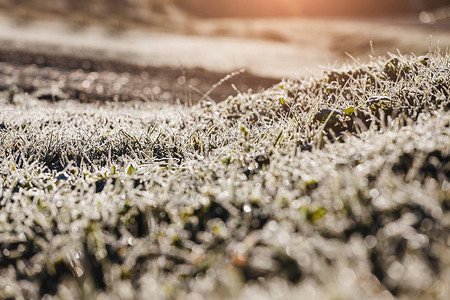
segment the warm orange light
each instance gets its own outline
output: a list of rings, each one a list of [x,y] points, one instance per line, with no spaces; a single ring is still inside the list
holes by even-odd
[[[212,17],[217,16],[221,17],[230,16],[238,17],[243,16],[296,16],[319,15],[345,15],[364,14],[368,15],[372,14],[404,12],[414,10],[411,0],[364,0],[281,0],[217,0],[213,1],[205,0],[173,0],[179,5],[199,15],[203,16]]]

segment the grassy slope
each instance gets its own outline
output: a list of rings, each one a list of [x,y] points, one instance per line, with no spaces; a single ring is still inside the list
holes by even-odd
[[[347,299],[405,297],[444,299],[449,292],[449,217],[450,127],[449,98],[450,64],[448,55],[436,53],[424,58],[375,59],[370,65],[354,66],[344,71],[330,71],[321,78],[288,81],[258,94],[239,94],[219,104],[205,101],[192,108],[136,103],[135,107],[113,104],[42,103],[20,93],[8,104],[8,91],[1,96],[0,129],[0,277],[0,297],[35,298],[47,294],[62,298],[94,296],[128,299],[153,295],[157,298],[233,298],[240,297],[282,299],[304,295],[308,298],[343,298]]]

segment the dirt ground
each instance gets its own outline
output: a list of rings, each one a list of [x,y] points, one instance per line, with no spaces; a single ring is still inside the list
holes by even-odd
[[[219,101],[236,92],[267,87],[286,77],[299,78],[310,74],[320,75],[327,66],[338,67],[352,60],[350,56],[362,62],[368,61],[370,55],[384,55],[388,52],[414,53],[418,55],[426,53],[430,48],[447,48],[450,43],[450,24],[445,23],[430,25],[421,24],[416,16],[405,16],[397,18],[347,19],[294,18],[288,19],[228,19],[202,20],[192,19],[183,27],[175,30],[142,28],[113,33],[106,28],[92,26],[75,30],[72,26],[54,20],[37,21],[27,24],[20,24],[6,17],[0,17],[0,80],[9,85],[15,85],[33,91],[42,88],[59,87],[71,97],[76,97],[81,93],[85,99],[117,99],[113,94],[124,94],[118,99],[127,100],[133,98],[191,101],[208,98]],[[243,69],[247,72],[237,75],[211,91],[208,91],[228,73]],[[87,78],[93,72],[97,72],[98,79]],[[63,83],[57,83],[62,74],[67,80]],[[76,77],[69,75],[78,69]],[[43,74],[50,72],[51,76]]]

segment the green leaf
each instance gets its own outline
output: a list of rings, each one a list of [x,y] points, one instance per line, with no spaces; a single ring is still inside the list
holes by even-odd
[[[230,155],[229,157],[223,158],[222,161],[224,164],[229,165],[231,162],[232,158]]]
[[[354,114],[355,109],[356,108],[352,106],[350,107],[349,107],[345,109],[344,110],[344,114],[348,116],[350,116]]]
[[[240,130],[244,135],[244,138],[247,139],[249,134],[249,133],[243,125],[242,127],[241,125]]]
[[[132,175],[134,173],[135,169],[132,163],[130,163],[127,169],[127,175]]]
[[[283,137],[283,130],[281,130],[275,141],[273,146],[276,148],[281,141],[282,141]]]
[[[319,207],[315,209],[308,210],[307,215],[307,220],[311,222],[312,223],[314,223],[319,220],[322,219],[326,212],[324,208],[323,207]]]

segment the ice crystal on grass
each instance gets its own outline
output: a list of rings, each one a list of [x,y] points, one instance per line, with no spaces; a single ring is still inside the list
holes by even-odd
[[[448,294],[448,259],[450,150],[449,145],[450,123],[448,83],[450,79],[448,55],[436,53],[424,57],[396,57],[374,60],[371,65],[327,72],[322,78],[287,80],[263,92],[240,94],[217,104],[178,107],[143,103],[111,104],[81,104],[66,101],[43,103],[22,94],[16,94],[14,104],[8,104],[8,91],[3,92],[0,121],[0,298],[72,297],[142,299],[151,294],[159,298],[253,298],[282,299],[306,295],[310,298],[370,298],[409,297],[445,299]]]

